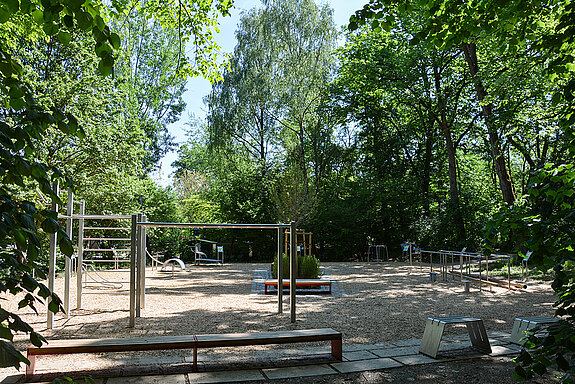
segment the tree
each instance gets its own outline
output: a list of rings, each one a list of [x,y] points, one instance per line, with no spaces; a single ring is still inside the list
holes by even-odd
[[[60,250],[68,256],[74,251],[71,242],[57,222],[57,213],[49,210],[39,209],[30,201],[22,197],[35,185],[55,203],[61,203],[51,183],[57,180],[65,180],[65,187],[72,183],[55,166],[45,163],[40,148],[52,127],[68,136],[83,138],[85,133],[72,112],[46,101],[30,81],[30,76],[33,71],[29,61],[34,47],[47,41],[49,47],[46,69],[53,65],[50,48],[67,46],[80,35],[88,40],[98,58],[97,68],[104,76],[113,73],[114,50],[118,49],[121,41],[117,33],[112,32],[104,20],[107,16],[100,6],[82,0],[73,2],[61,1],[42,2],[34,0],[10,0],[0,3],[0,142],[0,175],[2,182],[0,189],[0,292],[12,295],[25,294],[18,306],[34,309],[38,300],[49,299],[48,310],[55,312],[61,309],[60,300],[46,287],[31,276],[44,276],[44,267],[39,262],[42,251],[39,236],[42,232],[58,234]],[[175,4],[156,3],[150,7],[164,23],[180,26],[180,37],[186,41],[192,35],[196,47],[195,64],[188,61],[182,67],[183,73],[204,73],[207,77],[216,66],[212,61],[214,50],[211,35],[216,15],[228,13],[231,2],[227,0],[183,3]],[[30,363],[11,343],[16,332],[30,333],[30,341],[38,346],[45,340],[15,314],[0,308],[0,366],[12,366],[19,368],[21,362]],[[123,12],[122,6],[136,6],[114,1],[114,12]]]
[[[549,163],[532,173],[525,205],[518,204],[502,208],[487,227],[488,247],[494,247],[504,238],[511,238],[517,251],[533,250],[535,257],[532,262],[543,270],[553,266],[556,275],[552,285],[558,298],[556,316],[565,316],[557,327],[550,328],[549,335],[541,339],[533,337],[526,345],[530,352],[524,350],[517,360],[521,365],[516,368],[515,375],[521,379],[546,372],[547,367],[554,366],[565,372],[562,381],[572,383],[575,370],[573,358],[574,346],[570,338],[575,328],[573,304],[574,290],[572,269],[575,253],[572,246],[573,220],[575,213],[573,202],[573,168],[575,156],[575,143],[573,139],[573,126],[575,122],[575,67],[574,63],[575,43],[572,38],[575,31],[575,3],[571,1],[559,2],[545,0],[532,2],[510,1],[499,3],[496,8],[488,2],[480,1],[469,2],[464,5],[448,0],[436,0],[417,5],[432,16],[414,38],[430,41],[441,47],[461,46],[465,52],[473,75],[475,42],[487,37],[492,40],[499,51],[517,55],[531,49],[534,53],[531,60],[532,66],[546,72],[554,96],[548,98],[558,110],[554,121],[566,139],[568,154],[565,164]],[[400,5],[395,1],[373,0],[350,19],[350,28],[371,19],[375,27],[389,28],[393,22],[392,11],[403,13],[412,11],[410,3]],[[481,82],[476,78],[477,96],[482,97]],[[484,113],[486,117],[492,116],[487,109],[490,105],[487,100],[484,104]]]
[[[309,147],[314,147],[321,136],[331,136],[330,128],[324,126],[317,113],[323,88],[327,83],[334,64],[331,52],[337,40],[330,9],[326,6],[319,8],[310,0],[272,0],[264,2],[264,8],[252,10],[242,17],[237,34],[238,42],[231,60],[230,69],[224,72],[223,81],[215,85],[211,93],[205,100],[209,109],[208,115],[209,145],[214,150],[219,149],[229,152],[232,148],[252,160],[257,167],[256,178],[266,180],[270,169],[283,163],[299,174],[299,185],[295,188],[301,191],[302,199],[291,200],[298,206],[290,210],[295,216],[281,219],[293,219],[301,222],[312,207],[313,194],[310,190],[313,174],[310,167]],[[313,170],[320,169],[312,165]]]

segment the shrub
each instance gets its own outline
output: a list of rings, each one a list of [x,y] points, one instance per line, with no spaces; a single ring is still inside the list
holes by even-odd
[[[297,269],[296,278],[303,279],[315,279],[319,278],[320,266],[319,259],[312,255],[310,256],[298,255],[297,260]],[[289,257],[286,254],[282,254],[282,271],[283,279],[289,279],[290,273]],[[278,258],[276,254],[273,261],[271,268],[272,276],[275,280],[277,277],[277,268]]]

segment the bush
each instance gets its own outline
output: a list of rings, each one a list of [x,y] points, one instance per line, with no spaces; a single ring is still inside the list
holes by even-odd
[[[315,279],[319,278],[320,267],[320,263],[319,259],[312,255],[310,256],[298,255],[297,260],[297,269],[296,278],[301,279]],[[283,279],[289,279],[290,273],[289,257],[285,254],[283,254],[282,261],[282,271]],[[277,268],[278,258],[276,254],[273,262],[271,267],[272,277],[277,280]]]

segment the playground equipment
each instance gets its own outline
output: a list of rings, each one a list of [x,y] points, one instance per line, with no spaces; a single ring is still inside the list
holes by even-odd
[[[82,264],[81,267],[82,273],[84,274],[83,283],[83,287],[86,287],[92,285],[108,288],[120,289],[124,285],[120,282],[116,282],[110,281],[105,278],[97,271],[93,265],[86,264]]]
[[[197,243],[196,242],[192,249],[194,253],[195,259],[194,261],[195,265],[199,265],[203,263],[208,263],[219,265],[223,265],[224,261],[224,256],[223,247],[216,242],[202,239],[196,239]],[[209,258],[205,253],[201,251],[201,242],[212,244],[213,247],[212,251],[216,258]]]
[[[414,256],[419,255],[421,258],[421,254],[422,250],[416,246],[416,244],[417,243],[408,241],[409,242],[401,243],[402,251],[402,258],[405,259],[409,256],[410,266],[413,266],[413,260]]]
[[[303,229],[297,229],[295,234],[296,252],[297,254],[311,256],[312,252],[312,232],[307,232]],[[288,238],[290,238],[291,234],[290,230],[285,230],[285,247],[286,253],[290,249],[290,245],[288,242]],[[301,241],[299,240],[301,235]]]
[[[422,255],[424,254],[429,257],[430,269],[430,273],[434,272],[441,276],[444,281],[451,275],[454,279],[457,275],[462,283],[466,280],[479,283],[479,289],[481,290],[483,285],[487,285],[506,288],[510,290],[515,289],[525,289],[527,285],[511,282],[511,277],[510,262],[514,255],[493,254],[485,255],[478,253],[466,251],[466,247],[459,251],[444,250],[436,251],[421,250]],[[503,281],[495,279],[489,276],[489,264],[502,259],[507,261],[507,281]],[[434,258],[439,260],[434,268]]]
[[[384,261],[383,257],[384,255],[384,250],[385,252],[385,261],[388,261],[389,259],[388,249],[387,249],[386,245],[369,245],[368,250],[367,257],[367,261],[378,261],[376,262]]]
[[[72,224],[75,219],[79,221],[78,257],[76,257],[77,265],[76,271],[82,272],[84,236],[83,238],[84,220],[96,220],[100,219],[115,220],[131,219],[130,234],[130,270],[129,287],[130,295],[129,312],[129,327],[135,327],[135,318],[141,316],[141,311],[145,306],[145,298],[146,248],[146,228],[205,228],[273,230],[277,230],[277,254],[283,254],[283,236],[286,229],[289,229],[290,281],[290,319],[293,324],[296,320],[296,273],[296,236],[297,230],[295,222],[288,224],[228,224],[206,223],[162,223],[148,222],[144,214],[134,214],[129,216],[117,215],[85,215],[85,202],[74,201],[71,189],[68,193],[68,208],[65,215],[59,215],[58,219],[66,219],[66,233],[72,239]],[[49,236],[48,288],[55,293],[56,263],[58,238],[56,233]],[[71,258],[65,257],[65,266],[63,304],[65,315],[68,319],[70,313],[69,308],[70,286],[72,267]],[[82,282],[82,273],[77,273],[77,286],[78,308],[81,308]],[[283,312],[283,290],[278,290],[278,314]],[[47,311],[47,329],[53,329],[53,315],[52,311]],[[282,284],[282,263],[278,263],[279,284]],[[80,214],[74,214],[73,204],[80,203]],[[58,204],[53,202],[51,207],[54,212],[58,212]],[[59,186],[56,181],[53,185],[53,190],[58,194]],[[127,228],[113,227],[120,231]],[[106,282],[110,284],[117,284],[113,282]]]

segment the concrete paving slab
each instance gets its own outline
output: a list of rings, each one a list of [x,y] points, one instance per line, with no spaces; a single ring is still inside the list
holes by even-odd
[[[511,333],[511,331],[491,331],[493,332],[488,332],[488,337],[491,338],[510,337]]]
[[[497,345],[499,346],[492,346],[492,353],[488,354],[491,356],[498,356],[507,355],[518,354],[520,350],[517,348],[513,348],[509,346],[503,346]]]
[[[0,374],[0,384],[11,384],[19,382],[20,380],[24,378],[23,374],[14,373],[16,374]]]
[[[378,342],[380,343],[375,343],[374,346],[378,348],[376,349],[388,348],[392,347],[396,347],[397,345],[392,342]]]
[[[440,362],[441,360],[434,359],[429,357],[422,354],[417,354],[419,355],[400,356],[394,357],[394,359],[405,365],[417,365],[433,363]]]
[[[283,379],[295,377],[305,377],[326,375],[335,374],[339,373],[333,369],[333,368],[326,364],[322,364],[320,365],[314,365],[291,367],[278,368],[264,369],[262,370],[266,377],[270,379]]]
[[[346,352],[353,352],[363,350],[367,350],[376,349],[380,348],[377,345],[373,344],[356,344],[348,345],[344,344],[343,347],[343,351]]]
[[[419,353],[419,346],[411,346],[407,347],[402,347],[390,348],[371,350],[369,351],[380,357],[390,357],[410,355],[417,354]]]
[[[395,342],[394,343],[395,345],[400,347],[415,346],[420,346],[421,344],[421,339],[410,339],[406,340],[403,340]]]
[[[376,359],[365,360],[357,361],[353,361],[338,363],[334,363],[330,364],[332,367],[341,373],[348,373],[382,369],[393,368],[403,366],[400,363],[390,358],[378,358]]]
[[[181,374],[177,375],[167,375],[145,376],[138,376],[124,377],[110,378],[107,380],[107,384],[130,384],[134,383],[147,384],[158,384],[163,383],[182,384],[186,384],[185,375]]]
[[[188,373],[189,384],[210,383],[218,383],[235,382],[250,381],[265,380],[265,378],[259,370],[239,370],[235,371],[218,371],[210,372]]]
[[[343,358],[348,361],[352,361],[365,360],[378,358],[378,356],[368,351],[357,351],[353,352],[344,352],[343,354]]]

